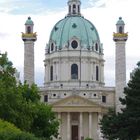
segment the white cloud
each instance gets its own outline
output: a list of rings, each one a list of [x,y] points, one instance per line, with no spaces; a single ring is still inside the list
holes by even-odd
[[[106,0],[89,0],[89,4],[93,7],[105,7],[106,3]]]

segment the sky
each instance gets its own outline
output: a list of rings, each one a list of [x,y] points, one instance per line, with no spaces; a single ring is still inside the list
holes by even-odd
[[[44,66],[43,61],[45,57],[45,47],[49,40],[50,33],[52,29],[56,22],[63,18],[67,15],[67,0],[0,0],[0,51],[3,53],[8,51],[8,58],[12,61],[14,65],[20,73],[20,79],[23,80],[23,73],[24,51],[24,44],[21,38],[21,32],[25,32],[25,28],[24,24],[29,15],[34,22],[34,31],[37,32],[37,40],[35,43],[35,81],[38,85],[43,86],[44,78]],[[116,25],[115,25],[121,15],[125,23],[125,32],[128,32],[128,40],[126,43],[126,61],[127,77],[127,81],[129,80],[130,72],[136,67],[136,63],[140,60],[140,44],[139,40],[140,28],[140,15],[139,17],[140,10],[139,6],[140,4],[140,0],[81,0],[82,3],[81,8],[81,12],[84,17],[92,22],[95,26],[98,31],[100,38],[101,42],[103,43],[105,64],[105,80],[106,86],[115,86],[115,42],[113,42],[113,32],[116,32]]]

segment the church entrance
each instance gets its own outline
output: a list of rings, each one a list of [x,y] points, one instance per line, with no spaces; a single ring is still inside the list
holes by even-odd
[[[72,125],[71,129],[72,129],[71,133],[72,131],[72,140],[78,140],[79,135],[78,134],[78,125]]]

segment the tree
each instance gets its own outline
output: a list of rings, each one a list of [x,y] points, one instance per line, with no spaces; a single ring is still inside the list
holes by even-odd
[[[0,54],[1,55],[0,60],[0,89],[12,87],[16,85],[16,81],[15,76],[14,77],[15,71],[16,69],[11,66],[13,65],[11,61],[9,61],[7,57],[7,53],[4,54]]]
[[[0,72],[0,118],[1,118],[14,124],[19,128],[22,130],[30,131],[30,126],[31,124],[33,119],[31,113],[32,115],[33,109],[32,111],[32,106],[31,102],[26,102],[26,100],[23,95],[24,91],[23,88],[21,91],[20,89],[16,82],[15,73],[16,68],[13,68],[13,64],[8,59],[7,54],[2,54],[0,58],[0,65],[2,68]],[[21,85],[20,86],[21,88]],[[24,85],[23,86],[24,88]]]
[[[29,83],[28,85],[25,81],[24,84],[20,83],[19,83],[18,87],[18,91],[22,94],[23,98],[28,102],[38,103],[40,101],[40,97],[38,93],[39,92],[37,86],[38,85],[32,84],[31,87],[29,85]]]
[[[29,140],[41,140],[37,138],[33,135],[25,132],[23,132],[15,126],[12,124],[8,122],[4,121],[0,119],[0,140],[26,140],[24,139]]]
[[[110,140],[117,139],[117,138],[120,140],[136,140],[140,135],[140,63],[138,63],[138,67],[133,71],[131,78],[127,85],[124,89],[125,98],[120,98],[120,100],[121,104],[125,106],[125,108],[123,108],[121,113],[119,113],[115,114],[115,110],[114,112],[109,111],[109,113],[103,117],[103,118],[101,121],[101,129],[104,136]]]
[[[52,136],[56,137],[57,135],[59,123],[55,116],[55,115],[52,111],[51,107],[42,103],[40,103],[40,97],[38,93],[39,93],[37,86],[34,84],[30,87],[26,82],[17,84],[15,76],[15,68],[13,68],[12,62],[8,61],[7,54],[3,54],[1,55],[0,56],[0,118],[1,118],[6,121],[13,123],[15,125],[23,131],[34,133],[34,135],[38,137],[43,138],[47,140],[51,139]]]
[[[56,113],[52,112],[52,110],[51,106],[47,106],[43,104],[37,104],[36,107],[35,117],[34,117],[31,129],[31,132],[35,134],[38,137],[42,137],[46,140],[51,140],[52,138],[52,136],[57,138],[58,134],[58,131],[59,123],[55,116],[55,114]]]
[[[88,138],[88,137],[84,140],[94,140],[92,138]]]

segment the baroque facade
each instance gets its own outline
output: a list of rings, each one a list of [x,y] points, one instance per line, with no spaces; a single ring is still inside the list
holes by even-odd
[[[53,109],[60,121],[59,133],[58,140],[83,140],[88,137],[97,140],[102,140],[101,135],[99,122],[103,115],[103,114],[107,112],[109,107],[115,107],[117,112],[119,112],[121,107],[119,100],[119,97],[122,97],[123,89],[126,83],[125,52],[125,43],[127,39],[127,35],[124,31],[124,21],[120,17],[116,25],[116,33],[114,33],[113,38],[116,43],[116,69],[115,67],[116,75],[116,87],[106,87],[104,81],[104,63],[103,46],[100,40],[98,32],[95,26],[88,20],[84,18],[81,14],[81,0],[68,0],[68,13],[66,17],[56,23],[53,28],[51,32],[49,41],[46,47],[44,64],[45,68],[44,87],[40,89],[41,101],[52,105]],[[25,48],[24,53],[24,79],[31,85],[34,81],[34,43],[36,40],[36,33],[33,32],[33,27],[34,23],[29,16],[25,24],[25,33],[22,33],[22,39],[23,39]]]

